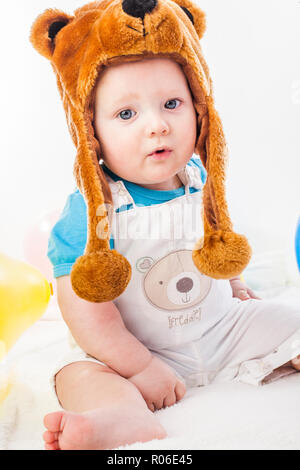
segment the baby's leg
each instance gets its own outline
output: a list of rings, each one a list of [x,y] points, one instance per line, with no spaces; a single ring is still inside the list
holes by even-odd
[[[141,394],[133,384],[108,367],[93,362],[83,361],[70,364],[61,369],[56,376],[56,392],[62,407],[67,411],[59,411],[45,415],[44,424],[48,430],[43,434],[46,450],[55,450],[59,449],[66,450],[113,449],[122,445],[130,444],[138,441],[143,442],[166,437],[166,432],[155,416],[148,408]]]

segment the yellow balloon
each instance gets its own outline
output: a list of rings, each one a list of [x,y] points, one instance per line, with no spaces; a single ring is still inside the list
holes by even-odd
[[[43,276],[38,269],[28,264],[12,258],[0,253],[0,361],[15,343],[25,330],[33,324],[42,316],[46,309],[52,292],[52,287]]]
[[[11,391],[13,384],[11,381],[10,377],[9,377],[4,380],[0,378],[0,405],[6,399]],[[0,414],[0,418],[1,420],[1,416]]]

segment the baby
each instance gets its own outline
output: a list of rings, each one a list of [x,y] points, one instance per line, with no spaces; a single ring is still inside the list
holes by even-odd
[[[57,287],[59,305],[63,316],[77,344],[69,358],[64,358],[64,366],[59,366],[55,376],[56,393],[64,410],[48,414],[43,421],[48,430],[44,433],[45,449],[109,449],[139,441],[166,438],[166,432],[155,416],[155,411],[174,404],[183,398],[186,390],[185,378],[195,376],[195,358],[203,373],[196,375],[198,380],[190,385],[204,385],[217,375],[222,380],[232,380],[238,374],[242,380],[241,364],[249,359],[265,356],[300,327],[300,313],[274,303],[261,300],[237,277],[228,281],[215,281],[216,285],[228,284],[228,291],[219,286],[219,297],[210,300],[208,317],[203,307],[202,320],[206,326],[203,330],[194,319],[199,338],[204,331],[203,341],[191,341],[191,348],[171,345],[168,355],[166,349],[151,350],[144,345],[156,342],[149,338],[150,325],[147,335],[146,318],[139,306],[138,292],[130,292],[131,304],[123,306],[127,324],[132,325],[127,310],[135,309],[131,331],[127,329],[122,318],[122,309],[118,309],[115,302],[93,303],[79,298],[72,289],[69,275],[62,275],[63,271],[70,272],[72,263],[58,260],[59,236],[68,234],[74,248],[79,246],[75,236],[82,237],[82,248],[86,242],[79,227],[84,230],[85,217],[82,198],[77,190],[66,207],[60,220],[53,229],[49,245],[49,257],[58,268]],[[133,196],[138,189],[153,200],[174,200],[181,197],[182,182],[178,175],[191,159],[195,145],[196,120],[192,97],[185,77],[179,65],[170,59],[143,60],[106,68],[97,83],[95,106],[95,132],[101,144],[102,156],[107,174],[125,182]],[[274,363],[267,357],[261,378],[272,372]],[[296,360],[290,363],[283,352],[278,365],[294,365],[295,369],[300,370]],[[144,344],[131,332],[136,329],[146,331]],[[168,152],[150,155],[157,147],[170,148]],[[257,378],[257,371],[250,367],[248,372]],[[76,211],[82,217],[75,226]],[[218,296],[218,290],[210,286],[211,293]],[[139,315],[143,324],[136,325]],[[167,336],[164,348],[169,348]],[[139,209],[147,210],[146,204]],[[192,194],[200,194],[200,189]],[[193,370],[193,374],[183,372]]]
[[[84,5],[71,16],[59,10],[48,10],[37,18],[32,29],[31,39],[35,48],[52,63],[73,141],[77,149],[75,175],[78,188],[70,195],[60,218],[50,233],[48,255],[54,267],[59,307],[71,334],[71,350],[54,368],[51,381],[62,409],[44,416],[47,430],[43,435],[46,449],[110,449],[133,443],[165,438],[167,433],[157,418],[156,411],[173,405],[182,399],[189,388],[228,381],[239,381],[254,385],[264,384],[300,369],[300,309],[277,301],[260,299],[236,276],[249,262],[250,251],[246,239],[233,232],[224,197],[224,164],[226,152],[221,123],[214,106],[211,81],[199,42],[205,30],[205,17],[199,7],[189,0],[104,0]],[[106,204],[103,218],[97,211],[103,207],[103,200]]]

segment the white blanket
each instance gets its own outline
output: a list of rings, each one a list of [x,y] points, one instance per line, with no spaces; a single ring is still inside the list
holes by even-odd
[[[188,390],[183,400],[174,406],[155,412],[167,432],[168,436],[165,440],[156,440],[146,443],[138,443],[119,448],[128,450],[135,449],[294,449],[300,450],[300,373],[296,373],[269,384],[257,387],[240,383],[217,384]],[[21,337],[8,356],[6,363],[8,369],[14,373],[13,386],[12,391],[0,409],[0,450],[30,449],[37,450],[44,448],[42,434],[44,430],[43,417],[46,413],[59,409],[56,401],[50,391],[49,374],[57,359],[57,354],[63,354],[68,348],[66,327],[62,320],[58,320],[48,314],[47,318],[36,323]],[[280,297],[300,304],[300,288],[289,288]]]

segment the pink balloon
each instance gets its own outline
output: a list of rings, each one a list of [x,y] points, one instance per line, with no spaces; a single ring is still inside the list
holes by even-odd
[[[24,255],[26,262],[38,268],[48,281],[54,287],[55,284],[53,276],[53,267],[47,256],[48,244],[50,233],[60,215],[60,211],[56,210],[42,215],[37,221],[26,233],[23,242]]]

